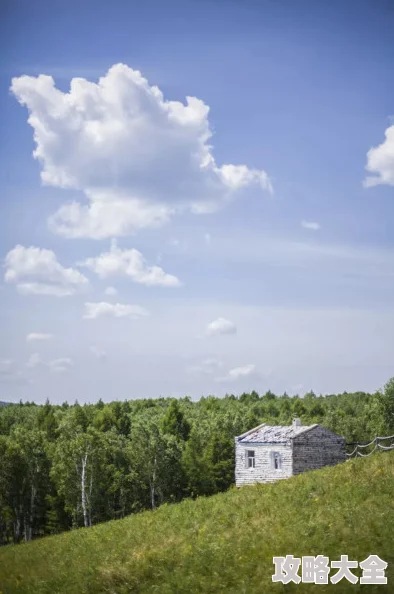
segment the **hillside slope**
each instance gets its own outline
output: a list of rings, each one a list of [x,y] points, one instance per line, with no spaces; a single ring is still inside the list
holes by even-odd
[[[171,593],[224,592],[228,593],[313,592],[365,592],[394,591],[394,451],[348,462],[338,466],[304,474],[279,483],[234,489],[219,495],[162,507],[154,512],[147,512],[87,529],[82,529],[17,546],[8,546],[0,550],[0,591],[4,594],[76,594]],[[343,554],[360,561],[375,553],[387,562],[388,586],[353,585],[343,579],[338,585],[272,584],[273,565],[272,556],[298,556],[323,554],[336,561]]]

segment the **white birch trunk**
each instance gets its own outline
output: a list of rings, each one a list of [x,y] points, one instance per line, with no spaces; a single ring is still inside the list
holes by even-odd
[[[156,471],[156,455],[154,459],[154,464],[151,482],[151,503],[152,509],[153,511],[156,507],[155,502],[155,491]]]
[[[86,491],[86,470],[88,454],[87,453],[82,457],[81,462],[81,503],[83,512],[84,524],[85,528],[89,526],[89,519],[87,502]]]

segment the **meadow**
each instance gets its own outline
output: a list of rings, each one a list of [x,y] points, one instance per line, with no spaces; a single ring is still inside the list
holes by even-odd
[[[208,497],[204,496],[172,504],[165,504],[153,511],[144,511],[119,520],[79,529],[17,545],[8,545],[0,549],[0,590],[2,594],[79,594],[218,593],[315,592],[317,585],[272,583],[274,568],[272,557],[291,554],[297,557],[322,554],[337,561],[343,553],[360,562],[374,553],[389,564],[386,571],[388,586],[352,584],[343,579],[339,584],[318,585],[318,592],[371,592],[390,591],[390,583],[394,584],[394,452],[374,454],[367,459],[355,459],[336,466],[305,473],[274,484],[236,488]],[[355,568],[354,573],[360,577],[362,571]]]

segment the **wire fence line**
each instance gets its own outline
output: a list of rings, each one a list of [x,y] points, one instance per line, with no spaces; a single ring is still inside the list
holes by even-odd
[[[346,454],[348,459],[355,457],[367,457],[377,451],[388,451],[394,449],[394,435],[383,437],[377,436],[370,442],[366,444],[355,443],[347,444],[348,445],[356,445],[352,452]],[[374,445],[373,449],[367,453],[363,453],[358,450],[363,449],[370,447],[370,446]],[[379,442],[383,441],[387,441],[388,439],[393,441],[388,445],[383,445]]]

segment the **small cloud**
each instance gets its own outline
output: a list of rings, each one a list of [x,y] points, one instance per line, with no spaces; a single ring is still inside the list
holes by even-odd
[[[40,341],[44,341],[49,340],[53,338],[53,335],[48,333],[31,333],[26,336],[26,340],[27,342]]]
[[[62,373],[68,370],[73,365],[73,361],[69,358],[59,358],[49,362],[48,366],[51,372]]]
[[[302,221],[301,224],[303,228],[316,231],[320,229],[321,227],[319,223],[311,221]]]
[[[77,270],[63,267],[58,261],[54,252],[50,250],[33,247],[27,248],[21,245],[17,245],[16,247],[9,251],[5,258],[5,266],[6,270],[4,278],[6,282],[15,284],[19,293],[24,294],[49,295],[59,297],[69,296],[87,288],[89,284],[88,279]]]
[[[118,294],[118,290],[114,287],[113,286],[109,286],[105,289],[104,293],[108,296],[114,296]]]
[[[131,278],[134,282],[148,286],[179,287],[181,284],[178,278],[172,275],[168,274],[161,268],[157,266],[148,266],[141,252],[135,249],[123,250],[117,247],[116,241],[114,239],[111,243],[110,251],[102,253],[99,256],[90,258],[78,263],[79,266],[86,267],[95,272],[101,279],[113,275],[125,276]]]
[[[211,235],[209,233],[205,233],[204,238],[206,244],[209,245],[210,245],[211,241]]]
[[[202,361],[198,364],[192,365],[187,368],[187,371],[190,373],[202,375],[210,375],[222,368],[223,364],[221,361],[215,358],[207,358]]]
[[[48,362],[44,361],[38,353],[33,353],[35,354],[31,354],[26,364],[27,368],[33,369],[39,367],[44,367],[48,369],[53,372],[62,372],[66,371],[69,367],[73,365],[73,361],[69,358],[58,358]]]
[[[367,161],[366,170],[373,175],[367,176],[363,183],[365,187],[372,187],[378,185],[389,185],[394,186],[394,125],[392,125],[385,130],[385,139],[379,146],[371,148],[367,154]]]
[[[179,246],[181,242],[180,241],[179,239],[175,238],[171,238],[169,241],[169,243],[170,245],[175,247]]]
[[[228,374],[231,379],[237,379],[241,377],[246,377],[250,375],[255,370],[255,366],[254,364],[250,364],[242,367],[239,367],[231,369]]]
[[[242,378],[248,377],[255,373],[255,364],[249,364],[244,366],[230,369],[227,375],[223,377],[217,378],[217,381],[235,381]]]
[[[208,324],[206,331],[206,334],[209,336],[221,334],[235,334],[237,331],[236,327],[234,323],[224,318],[220,317]]]
[[[90,349],[91,352],[94,356],[96,358],[100,360],[101,360],[105,359],[107,355],[105,351],[100,349],[96,346],[91,346]]]
[[[45,365],[45,364],[42,360],[40,355],[37,353],[35,353],[30,355],[28,360],[26,364],[26,367],[33,369],[41,365]]]
[[[85,305],[84,319],[96,319],[100,317],[107,316],[118,318],[123,318],[138,319],[149,315],[149,312],[144,308],[138,305],[126,304],[122,304],[118,303],[114,304],[103,302],[93,303],[88,301]]]

